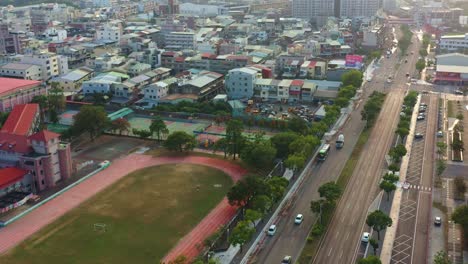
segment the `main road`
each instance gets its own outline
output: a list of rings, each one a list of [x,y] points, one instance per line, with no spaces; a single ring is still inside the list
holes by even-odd
[[[417,59],[415,55],[411,55],[408,59],[408,63],[402,63],[399,69],[395,75],[394,81],[390,88],[380,114],[373,128],[368,141],[365,146],[348,185],[344,192],[342,197],[339,202],[334,215],[320,246],[319,250],[314,260],[316,264],[353,263],[356,261],[357,252],[360,246],[360,239],[364,228],[369,206],[376,196],[379,190],[378,184],[383,174],[385,156],[390,148],[393,141],[401,107],[405,93],[408,89],[408,80],[405,74],[413,72],[415,63]],[[409,52],[418,54],[418,45],[411,45]],[[412,37],[415,43],[416,38]]]
[[[345,135],[345,146],[340,150],[332,149],[326,161],[320,164],[314,164],[307,173],[306,178],[304,182],[297,192],[295,201],[288,210],[284,211],[277,222],[277,233],[272,237],[267,237],[256,256],[253,256],[251,260],[257,263],[279,263],[285,255],[291,255],[295,261],[300,254],[306,242],[307,237],[311,228],[317,217],[311,213],[310,206],[311,201],[319,198],[318,187],[324,183],[331,181],[335,181],[339,176],[345,164],[352,152],[358,138],[365,124],[361,119],[361,111],[363,107],[365,99],[375,90],[383,91],[388,76],[392,75],[398,60],[396,53],[389,59],[384,59],[379,67],[374,73],[374,78],[363,86],[363,99],[353,111],[348,120],[340,132]],[[300,213],[305,216],[303,224],[296,226],[293,222],[295,216]],[[388,99],[394,101],[403,96],[403,92],[399,91],[397,96],[392,95],[388,97],[396,99]]]

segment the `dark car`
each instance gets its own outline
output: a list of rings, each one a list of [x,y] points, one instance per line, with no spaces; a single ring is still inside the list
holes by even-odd
[[[415,135],[415,139],[422,139],[424,137],[423,134],[419,133],[416,133]]]
[[[290,256],[285,256],[282,261],[281,264],[291,264],[292,262],[292,257]]]

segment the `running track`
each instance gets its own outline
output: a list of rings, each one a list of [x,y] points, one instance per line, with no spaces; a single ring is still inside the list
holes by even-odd
[[[27,215],[6,227],[0,230],[0,253],[2,254],[11,249],[39,230],[74,208],[86,200],[133,171],[146,167],[164,164],[177,163],[189,163],[206,165],[221,170],[230,175],[234,182],[238,180],[247,172],[243,168],[227,161],[211,158],[194,156],[180,157],[162,157],[154,158],[148,155],[132,154],[123,158],[115,160],[109,167],[88,179],[56,198],[48,202]],[[226,224],[234,215],[236,211],[233,207],[229,205],[226,198],[225,198],[188,234],[180,240],[178,244],[174,247],[164,259],[164,263],[180,255],[184,255],[190,260],[194,259],[200,252],[195,246],[198,244],[202,245],[205,238],[209,236],[217,230],[219,226]]]

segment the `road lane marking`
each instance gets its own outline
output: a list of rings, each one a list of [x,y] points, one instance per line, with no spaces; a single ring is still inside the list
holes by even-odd
[[[341,250],[339,257],[339,259],[341,259],[343,254],[343,250]]]
[[[330,257],[331,253],[333,248],[330,248],[330,250],[328,254],[328,257]]]
[[[350,234],[349,231],[348,231],[346,235],[345,240],[348,240]]]
[[[339,234],[339,231],[338,231],[335,236],[335,238],[337,238]]]

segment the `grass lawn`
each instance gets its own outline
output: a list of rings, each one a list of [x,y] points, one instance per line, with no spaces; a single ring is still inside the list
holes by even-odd
[[[454,101],[448,101],[447,108],[447,110],[448,114],[447,112],[448,117],[456,118],[455,108],[454,103]]]
[[[232,184],[231,178],[221,171],[204,166],[187,164],[157,166],[143,169],[130,174],[40,231],[8,253],[0,258],[1,264],[16,263],[125,263],[157,263],[171,248],[215,207],[225,195]],[[108,227],[106,232],[94,230],[94,223],[104,223]]]

